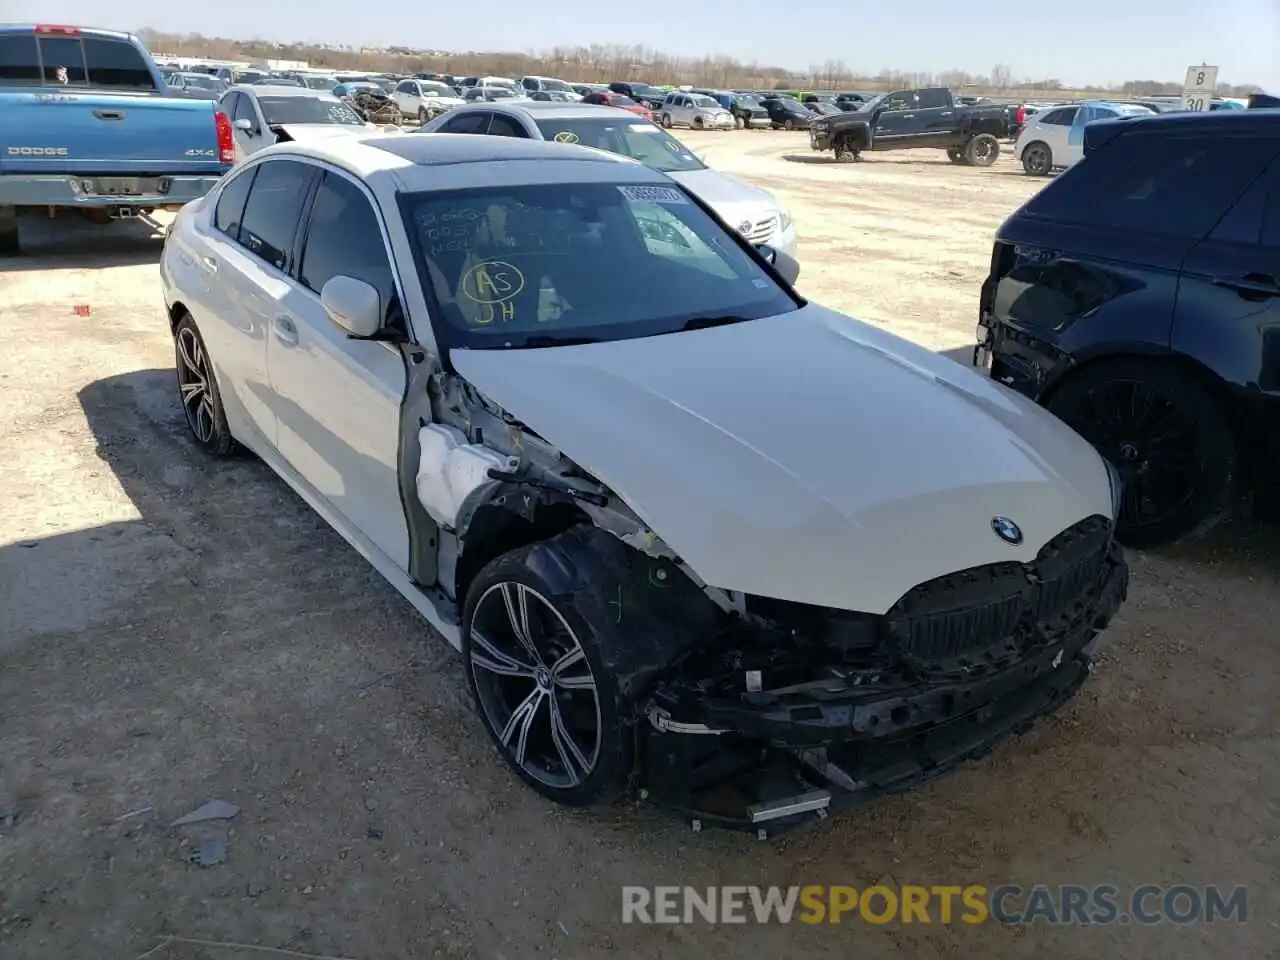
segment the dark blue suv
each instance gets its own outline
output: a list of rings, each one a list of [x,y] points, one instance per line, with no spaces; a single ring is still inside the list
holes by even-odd
[[[1041,402],[1087,438],[1123,473],[1126,489],[1116,535],[1129,546],[1148,547],[1205,530],[1229,513],[1238,492],[1274,482],[1280,462],[1280,110],[1253,109],[1104,121],[1085,128],[1085,158],[1018,209],[997,231],[989,274],[982,287],[975,362],[988,368],[992,377]]]

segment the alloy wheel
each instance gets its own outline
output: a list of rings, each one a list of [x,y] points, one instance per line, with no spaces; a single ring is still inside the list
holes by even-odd
[[[1040,176],[1047,174],[1050,168],[1050,158],[1047,150],[1040,146],[1031,146],[1024,156],[1024,168],[1029,174]]]
[[[487,722],[509,760],[529,776],[550,788],[567,790],[583,784],[595,769],[601,750],[602,722],[599,694],[584,648],[570,625],[550,601],[533,588],[519,582],[505,581],[488,588],[476,603],[472,617],[469,664],[479,702]]]
[[[1142,380],[1115,380],[1094,385],[1073,409],[1060,411],[1064,420],[1077,429],[1119,470],[1125,486],[1118,524],[1128,529],[1140,529],[1166,523],[1197,496],[1204,480],[1195,427],[1175,401]]]
[[[181,401],[189,427],[199,442],[207,444],[212,441],[215,431],[213,401],[210,390],[210,375],[207,356],[200,340],[194,329],[186,327],[179,330],[176,340],[178,357],[178,377]]]

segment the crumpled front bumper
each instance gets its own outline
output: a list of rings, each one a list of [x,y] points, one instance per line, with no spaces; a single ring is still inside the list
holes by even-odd
[[[1129,574],[1119,546],[1108,549],[1104,576],[1091,596],[1087,615],[1066,635],[1047,640],[1005,669],[980,676],[918,683],[887,690],[821,681],[779,692],[763,691],[703,701],[695,715],[664,707],[660,699],[650,706],[644,749],[647,788],[654,800],[691,815],[697,828],[707,822],[767,832],[799,824],[840,805],[911,787],[990,750],[1007,736],[1027,730],[1037,718],[1055,711],[1079,690],[1091,671],[1101,635],[1126,597]]]

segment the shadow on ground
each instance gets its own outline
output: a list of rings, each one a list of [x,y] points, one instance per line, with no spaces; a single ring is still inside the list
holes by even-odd
[[[28,213],[19,219],[21,254],[16,257],[0,257],[0,273],[128,266],[159,262],[164,240],[164,227],[149,218],[130,218],[97,224],[72,211],[62,212],[54,218]]]

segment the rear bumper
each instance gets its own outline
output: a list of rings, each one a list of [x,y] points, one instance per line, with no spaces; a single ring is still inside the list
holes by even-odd
[[[665,709],[659,699],[650,709],[644,747],[647,787],[656,801],[689,814],[696,821],[757,830],[772,830],[797,825],[838,806],[909,788],[988,752],[1004,738],[1027,730],[1037,718],[1057,710],[1078,692],[1092,669],[1102,633],[1126,598],[1130,574],[1119,546],[1108,547],[1103,575],[1078,612],[1073,630],[1044,639],[1021,658],[998,672],[877,691],[851,682],[816,682],[800,689],[703,701],[696,710],[684,714],[673,700]]]
[[[158,189],[135,195],[116,195],[87,192],[82,184],[99,175],[84,178],[68,174],[0,174],[0,206],[111,207],[179,207],[208,193],[220,181],[220,175],[180,175],[159,177]]]

